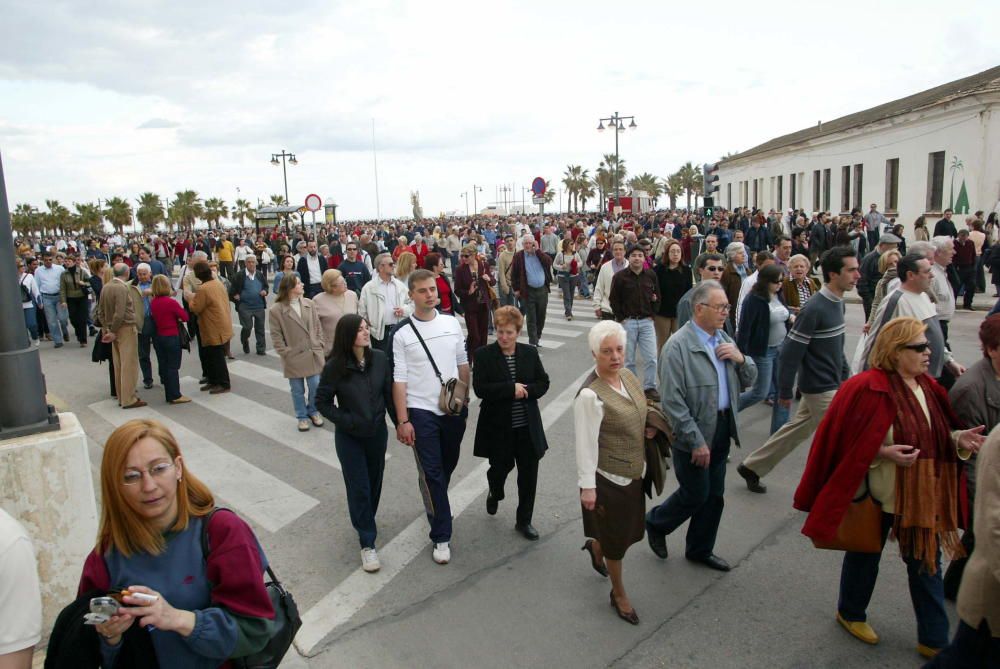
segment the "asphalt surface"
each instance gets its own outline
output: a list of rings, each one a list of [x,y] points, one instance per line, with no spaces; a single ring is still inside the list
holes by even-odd
[[[809,444],[803,444],[767,478],[767,495],[750,494],[734,469],[743,456],[765,441],[771,410],[760,404],[739,416],[743,450],[733,449],[726,502],[716,552],[734,565],[732,573],[720,574],[684,561],[682,531],[668,537],[669,560],[656,559],[644,542],[631,547],[624,561],[625,583],[642,623],[633,627],[618,619],[608,602],[609,582],[591,570],[585,553],[576,480],[571,397],[593,362],[586,343],[587,326],[595,322],[588,301],[578,301],[574,322],[563,320],[561,298],[552,294],[545,339],[557,345],[540,350],[553,383],[542,404],[550,449],[541,464],[534,522],[542,540],[529,543],[514,531],[515,473],[507,482],[507,497],[496,516],[486,515],[483,461],[471,455],[478,407],[474,402],[452,488],[457,499],[451,565],[433,563],[411,452],[390,436],[382,500],[377,517],[383,572],[374,576],[361,573],[359,547],[347,513],[343,482],[333,452],[332,426],[302,437],[297,433],[288,390],[281,386],[278,358],[243,354],[236,338],[233,345],[242,375],[233,375],[233,393],[181,406],[166,406],[160,385],[138,393],[151,404],[146,414],[167,419],[182,431],[190,469],[211,484],[222,500],[249,519],[276,570],[293,593],[308,622],[298,640],[304,655],[290,654],[283,667],[857,667],[917,667],[922,661],[915,651],[916,629],[903,566],[893,545],[888,546],[869,615],[883,642],[872,648],[848,636],[834,621],[841,553],[815,550],[799,532],[804,516],[790,507]],[[96,479],[102,444],[124,412],[109,406],[106,367],[90,363],[90,350],[42,343],[40,351],[50,397],[59,409],[76,412],[89,437]],[[979,358],[976,331],[983,313],[957,312],[950,336],[957,357],[967,365]],[[848,332],[860,332],[861,306],[848,305]],[[200,376],[196,357],[185,354],[181,377]],[[666,489],[658,503],[677,487],[670,471]],[[856,334],[848,338],[848,356],[853,355]],[[273,498],[259,499],[267,490],[277,490]]]

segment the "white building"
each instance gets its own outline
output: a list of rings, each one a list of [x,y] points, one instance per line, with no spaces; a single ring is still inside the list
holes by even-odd
[[[920,214],[927,214],[929,228],[945,208],[952,208],[960,228],[966,214],[977,210],[996,211],[1000,200],[1000,66],[984,72],[771,140],[720,162],[716,204],[729,208],[744,207],[782,210],[797,208],[812,212],[848,213],[854,207],[867,212],[869,204],[876,203],[881,211],[905,224],[907,234],[912,235],[912,223]]]

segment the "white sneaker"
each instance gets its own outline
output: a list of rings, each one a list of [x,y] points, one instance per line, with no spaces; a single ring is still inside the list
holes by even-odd
[[[433,560],[439,564],[447,564],[450,560],[450,547],[448,542],[444,542],[442,543],[435,543],[433,549]]]
[[[379,571],[381,565],[379,559],[377,552],[374,548],[365,548],[361,550],[362,567],[365,572],[373,573]]]

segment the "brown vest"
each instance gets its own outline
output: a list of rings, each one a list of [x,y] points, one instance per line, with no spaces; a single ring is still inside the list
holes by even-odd
[[[611,474],[635,480],[641,478],[644,464],[644,433],[647,410],[646,399],[640,381],[628,370],[622,368],[620,375],[624,388],[632,400],[627,399],[597,376],[587,385],[598,397],[604,405],[604,414],[599,433],[598,468]]]

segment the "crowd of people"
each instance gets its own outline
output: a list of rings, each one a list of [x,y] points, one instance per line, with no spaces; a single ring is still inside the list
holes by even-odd
[[[562,292],[564,317],[572,320],[575,296],[590,298],[597,321],[587,336],[594,369],[573,400],[579,496],[589,565],[611,583],[610,603],[623,620],[640,623],[622,577],[625,553],[644,538],[657,558],[668,559],[668,538],[685,524],[684,557],[721,573],[732,568],[714,549],[725,505],[725,477],[732,443],[741,443],[740,413],[762,401],[771,406],[770,437],[736,466],[751,492],[767,493],[763,480],[792,450],[816,433],[794,505],[809,514],[803,532],[816,542],[845,550],[835,619],[854,637],[872,645],[880,640],[866,616],[886,538],[895,539],[906,564],[917,623],[917,650],[935,666],[964,666],[972,658],[996,658],[1000,632],[998,436],[985,440],[1000,418],[1000,315],[986,318],[979,331],[984,359],[967,368],[952,355],[947,336],[957,302],[985,289],[977,273],[992,266],[997,217],[971,216],[967,230],[956,230],[949,211],[928,236],[924,220],[916,221],[908,249],[903,227],[872,207],[849,215],[718,209],[708,218],[686,210],[622,216],[576,215],[347,224],[264,234],[240,230],[130,239],[24,241],[18,258],[26,327],[35,341],[48,332],[57,348],[67,341],[69,321],[82,347],[96,335],[95,359],[108,359],[113,391],[123,409],[145,406],[135,386],[153,387],[149,349],[155,352],[167,403],[186,404],[177,380],[187,332],[196,340],[205,393],[229,392],[233,308],[239,320],[243,354],[267,355],[266,327],[289,384],[298,431],[331,421],[364,571],[378,572],[377,517],[391,420],[397,441],[413,449],[435,563],[450,562],[453,522],[448,491],[467,425],[469,386],[480,400],[473,453],[489,460],[486,513],[497,514],[509,474],[517,468],[516,530],[528,540],[539,539],[532,517],[540,461],[548,448],[538,404],[550,387],[543,359],[548,298],[554,284]],[[161,577],[180,560],[194,560],[192,542],[213,504],[210,492],[183,467],[180,444],[157,422],[138,420],[117,428],[105,448],[102,470],[102,530],[81,581],[81,592],[125,580],[142,584],[161,601],[98,626],[102,657],[112,658],[136,617],[184,638],[203,625],[199,644],[160,641],[156,653],[206,666],[254,646],[268,609],[254,578],[267,562],[251,532],[233,513],[218,516],[216,531],[250,559],[230,575],[248,588],[232,602],[215,595],[234,583],[211,580],[180,611]],[[866,325],[854,359],[846,353],[845,295],[855,289],[862,299]],[[863,551],[844,539],[862,532],[854,509],[868,499],[876,511],[874,543]],[[644,497],[662,492],[668,458],[679,486],[663,502],[647,509]],[[958,598],[961,625],[950,646],[944,598]],[[858,414],[870,421],[865,431],[851,425]]]

